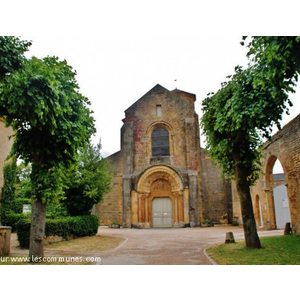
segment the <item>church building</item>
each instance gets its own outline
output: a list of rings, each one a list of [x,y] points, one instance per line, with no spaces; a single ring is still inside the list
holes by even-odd
[[[104,196],[104,201],[95,206],[94,213],[99,216],[101,225],[108,225],[114,222],[118,223],[127,228],[135,227],[142,228],[199,226],[204,220],[208,219],[216,223],[229,223],[232,218],[232,205],[231,186],[227,181],[221,178],[220,171],[210,159],[204,149],[200,148],[199,118],[195,110],[196,95],[176,89],[171,92],[158,84],[126,110],[121,131],[121,150],[107,158],[111,165],[113,171],[112,188],[110,192]]]

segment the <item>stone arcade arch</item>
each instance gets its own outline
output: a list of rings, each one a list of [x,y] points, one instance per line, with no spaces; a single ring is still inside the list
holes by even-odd
[[[276,229],[276,224],[275,211],[273,197],[273,168],[277,159],[280,161],[285,175],[285,182],[287,190],[292,227],[293,232],[296,234],[300,234],[300,159],[299,151],[300,139],[300,114],[296,118],[286,125],[264,144],[263,151],[263,156],[261,162],[262,172],[256,184],[251,189],[251,194],[254,208],[256,205],[255,200],[259,197],[261,209],[261,213],[264,229]],[[234,216],[241,224],[241,212],[240,205],[234,185],[232,186],[233,196],[233,210]]]
[[[281,203],[281,205],[277,203],[280,199],[278,199],[276,191],[280,188],[280,183],[276,187],[275,183],[273,171],[274,166],[277,160],[281,163],[283,170],[284,174],[286,174],[286,168],[287,158],[283,153],[280,159],[275,155],[269,152],[269,156],[267,160],[266,166],[265,177],[265,188],[266,198],[269,214],[270,223],[272,228],[283,229],[284,227],[284,221],[280,215],[284,215],[288,214],[288,216],[283,217],[287,223],[291,221],[290,215],[290,211],[289,207],[295,207],[295,201],[290,202],[287,195],[287,199],[282,199],[287,201],[287,203]],[[286,184],[282,188],[281,193],[285,194],[289,191],[289,186],[288,182],[289,182],[288,176],[285,176],[286,180]],[[287,209],[289,211],[283,211]],[[290,182],[290,186],[292,185]]]
[[[189,223],[189,193],[188,188],[184,188],[182,179],[178,173],[173,169],[166,166],[161,165],[151,167],[142,173],[139,177],[135,188],[132,192],[131,214],[132,218],[132,224],[141,227],[146,228],[153,227],[153,216],[152,214],[153,200],[159,198],[166,198],[170,199],[172,207],[172,221],[171,227],[180,227],[184,224]]]

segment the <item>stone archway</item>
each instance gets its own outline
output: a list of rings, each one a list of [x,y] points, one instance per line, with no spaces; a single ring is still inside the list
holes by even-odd
[[[266,166],[265,177],[265,188],[267,204],[269,209],[269,216],[271,223],[272,228],[283,229],[286,222],[291,222],[291,215],[290,206],[293,212],[295,209],[295,201],[291,200],[290,199],[287,194],[289,191],[291,195],[292,193],[291,188],[293,184],[292,180],[290,180],[286,170],[287,162],[288,161],[285,155],[283,153],[280,158],[271,153],[267,160]],[[282,167],[285,176],[285,180],[282,185],[281,183],[275,184],[273,176],[273,170],[275,163],[278,159]],[[293,221],[298,217],[293,216]]]
[[[132,200],[131,206],[132,224],[144,228],[153,227],[152,203],[155,198],[166,198],[170,199],[172,207],[172,221],[171,227],[180,227],[184,224],[189,223],[189,193],[188,188],[184,189],[182,180],[178,173],[172,168],[165,166],[155,166],[148,169],[140,175],[135,190],[133,190],[131,198]]]

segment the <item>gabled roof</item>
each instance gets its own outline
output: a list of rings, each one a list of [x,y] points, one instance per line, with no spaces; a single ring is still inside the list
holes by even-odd
[[[157,84],[138,100],[125,110],[125,113],[132,109],[133,107],[137,105],[137,103],[141,101],[145,98],[152,94],[161,94],[165,93],[169,94],[169,96],[175,99],[178,97],[182,100],[188,101],[192,103],[196,100],[196,98],[195,94],[190,93],[176,89],[172,91],[170,91],[159,84]]]

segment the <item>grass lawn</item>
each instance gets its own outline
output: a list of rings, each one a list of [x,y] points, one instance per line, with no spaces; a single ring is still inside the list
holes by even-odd
[[[247,249],[245,246],[245,242],[238,242],[230,244],[219,244],[211,247],[206,250],[208,255],[219,265],[300,265],[300,236],[296,235],[289,235],[285,236],[281,236],[261,238],[262,249]]]

